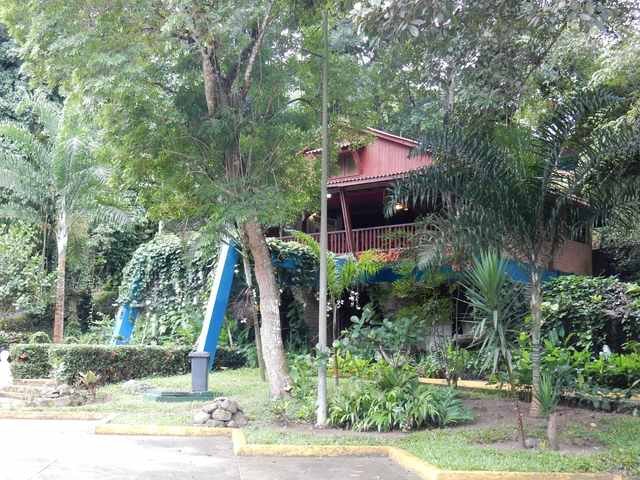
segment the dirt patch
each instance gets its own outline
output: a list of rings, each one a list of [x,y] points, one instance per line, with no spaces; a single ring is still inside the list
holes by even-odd
[[[475,420],[472,424],[459,427],[470,431],[477,431],[477,436],[474,440],[478,443],[500,449],[512,450],[523,449],[518,439],[516,408],[513,401],[496,398],[466,398],[463,403],[474,412]],[[597,432],[607,420],[621,415],[617,414],[562,406],[558,410],[558,432],[561,448],[560,453],[581,454],[591,454],[601,452],[603,447],[589,432]],[[544,446],[546,441],[546,418],[528,416],[529,403],[521,403],[520,407],[524,417],[525,431],[528,437],[538,440],[539,446]]]

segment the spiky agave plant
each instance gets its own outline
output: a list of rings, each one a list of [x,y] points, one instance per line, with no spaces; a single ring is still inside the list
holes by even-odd
[[[508,380],[518,416],[518,427],[522,444],[525,448],[525,437],[523,417],[520,407],[518,393],[513,368],[513,352],[517,344],[517,326],[520,320],[518,305],[518,285],[511,284],[506,269],[506,260],[494,251],[486,251],[475,258],[471,268],[465,274],[463,283],[465,287],[469,304],[472,308],[475,321],[474,328],[474,342],[480,345],[480,352],[491,362],[493,374],[502,366],[506,369]]]

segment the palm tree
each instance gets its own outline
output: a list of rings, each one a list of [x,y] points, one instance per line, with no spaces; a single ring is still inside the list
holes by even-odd
[[[337,341],[339,334],[339,329],[337,312],[339,308],[339,302],[344,292],[374,276],[382,269],[383,263],[375,251],[365,251],[357,258],[349,255],[341,259],[329,251],[327,262],[327,288],[332,311],[332,335],[333,341]],[[294,238],[311,249],[319,259],[320,245],[312,236],[302,232],[294,232]],[[338,385],[339,374],[337,351],[334,354],[335,381]]]
[[[459,264],[472,253],[490,247],[524,263],[528,269],[533,372],[533,399],[531,413],[537,416],[539,409],[537,395],[540,377],[542,280],[560,246],[575,233],[591,227],[595,221],[614,216],[623,223],[630,220],[638,210],[639,187],[626,177],[630,157],[638,158],[638,136],[635,130],[618,126],[587,130],[588,122],[614,105],[616,99],[603,92],[587,92],[556,108],[536,128],[523,126],[495,127],[491,133],[468,131],[460,124],[436,134],[431,141],[423,142],[423,148],[432,151],[434,164],[416,172],[394,187],[389,199],[391,206],[398,202],[442,207],[439,212],[428,216],[425,221],[428,225],[419,247],[422,264],[439,264],[446,260]]]
[[[50,226],[55,235],[57,250],[57,273],[53,340],[58,343],[63,341],[65,305],[65,287],[66,257],[70,233],[76,223],[102,219],[120,222],[126,221],[126,215],[120,209],[99,203],[100,196],[106,192],[106,182],[110,176],[108,170],[95,162],[90,143],[86,141],[79,124],[69,110],[38,95],[29,102],[41,130],[34,132],[16,123],[0,123],[0,136],[7,140],[11,146],[0,151],[0,186],[9,192],[9,201],[0,206],[0,217],[31,222],[43,226],[46,244],[46,233]]]

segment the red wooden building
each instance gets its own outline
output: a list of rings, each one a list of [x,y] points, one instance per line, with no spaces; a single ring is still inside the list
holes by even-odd
[[[373,141],[358,149],[345,146],[340,153],[336,174],[328,179],[328,222],[329,226],[328,241],[329,249],[336,253],[356,253],[370,249],[393,250],[405,248],[416,227],[415,222],[420,213],[405,205],[395,205],[394,215],[387,217],[384,213],[386,191],[394,182],[412,171],[429,165],[432,160],[428,154],[410,155],[411,151],[418,145],[416,141],[369,127],[366,132],[372,135]],[[586,235],[584,242],[568,240],[556,256],[552,268],[560,272],[582,274],[591,274],[592,268],[590,235]],[[305,231],[317,237],[318,224],[312,216],[305,224]]]

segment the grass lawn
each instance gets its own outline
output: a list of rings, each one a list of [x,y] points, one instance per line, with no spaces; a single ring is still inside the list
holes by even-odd
[[[496,407],[497,411],[505,410],[505,400],[496,394],[464,392],[464,396],[477,416],[474,424],[453,428],[426,430],[408,434],[400,433],[361,433],[332,429],[315,431],[307,424],[294,423],[284,426],[277,421],[271,408],[266,384],[260,381],[257,369],[240,369],[215,372],[209,377],[210,387],[214,392],[237,399],[252,422],[245,431],[250,443],[331,444],[382,444],[402,447],[429,462],[445,469],[462,470],[563,471],[589,472],[622,471],[633,476],[640,476],[640,418],[636,417],[574,410],[560,430],[560,443],[571,446],[566,452],[558,453],[544,449],[526,450],[512,447],[516,422],[508,420],[487,422],[487,418],[495,413],[485,408],[493,402],[504,402]],[[124,393],[120,385],[110,385],[101,388],[98,393],[101,402],[80,407],[52,409],[46,411],[79,411],[104,413],[113,416],[112,423],[134,423],[188,425],[193,412],[201,402],[183,403],[160,403],[142,400],[142,396]],[[190,375],[144,379],[160,389],[185,390],[190,387]],[[544,440],[543,421],[528,426],[528,435]],[[573,421],[576,411],[581,418]]]

